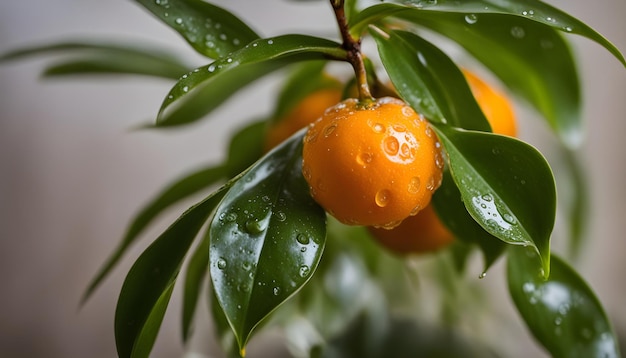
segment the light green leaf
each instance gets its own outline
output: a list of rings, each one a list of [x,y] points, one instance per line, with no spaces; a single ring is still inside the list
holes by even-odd
[[[325,244],[326,224],[325,211],[310,197],[308,185],[301,174],[301,151],[304,131],[300,131],[265,156],[239,178],[225,196],[218,208],[210,227],[211,242],[209,252],[211,277],[217,298],[235,334],[240,349],[244,348],[254,328],[270,313],[301,288],[312,276],[319,262]]]
[[[514,138],[483,132],[465,131],[444,126],[435,126],[436,132],[449,157],[450,170],[468,212],[487,232],[509,244],[531,246],[540,254],[545,276],[549,276],[550,238],[554,224],[556,212],[556,189],[552,171],[542,155],[533,147]]]
[[[372,29],[371,33],[376,41],[383,64],[397,91],[417,112],[423,114],[431,121],[450,124],[456,127],[486,131],[491,131],[489,124],[473,96],[466,80],[459,68],[439,49],[415,34],[403,31],[392,31],[385,33]]]
[[[592,290],[574,270],[559,258],[553,255],[551,260],[552,264],[551,275],[548,280],[544,280],[536,269],[539,260],[533,251],[521,248],[509,248],[507,272],[509,291],[517,308],[533,336],[555,357],[569,357],[573,358],[602,357],[616,358],[620,357],[618,342],[604,309]]]
[[[210,58],[217,58],[225,56],[241,48],[250,42],[260,37],[242,21],[227,10],[200,0],[135,0],[141,5],[150,11],[157,17],[184,37],[187,42],[198,52]]]
[[[175,281],[183,261],[191,244],[199,231],[223,195],[225,186],[189,209],[143,252],[132,267],[127,275],[121,290],[115,313],[115,337],[119,358],[139,358],[148,357],[155,340]]]
[[[225,177],[227,168],[220,166],[202,169],[186,175],[172,183],[161,193],[146,205],[134,218],[129,226],[125,235],[113,253],[109,258],[89,285],[83,297],[81,303],[85,302],[119,261],[123,255],[127,250],[136,240],[146,227],[162,212],[177,202],[190,196],[214,184]]]
[[[47,68],[44,73],[45,76],[77,75],[88,74],[137,74],[176,79],[188,71],[188,67],[169,53],[148,47],[116,44],[94,41],[77,41],[75,42],[64,42],[47,45],[28,47],[15,50],[0,56],[0,61],[14,60],[32,56],[56,54],[63,54],[67,58]]]
[[[255,80],[289,64],[305,60],[332,58],[345,60],[345,51],[336,43],[332,41],[304,35],[285,35],[274,38],[258,40],[235,52],[206,66],[201,67],[183,76],[171,90],[162,105],[157,118],[156,126],[161,127],[185,124],[195,121],[208,114],[225,101],[233,94]]]

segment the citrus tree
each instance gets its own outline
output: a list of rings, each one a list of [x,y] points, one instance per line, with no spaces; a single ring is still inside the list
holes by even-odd
[[[5,60],[52,52],[66,53],[67,61],[47,67],[45,74],[122,73],[157,76],[176,80],[149,127],[164,130],[204,120],[226,121],[210,114],[239,90],[270,73],[283,72],[285,81],[270,118],[252,121],[232,136],[225,161],[180,177],[156,196],[132,220],[124,237],[85,291],[86,301],[156,217],[179,201],[194,196],[198,200],[148,246],[131,267],[122,286],[115,314],[115,337],[119,357],[149,357],[176,283],[183,286],[182,337],[189,340],[198,302],[207,299],[223,350],[230,356],[245,356],[247,343],[258,332],[269,326],[284,326],[294,355],[319,357],[354,356],[497,356],[487,346],[450,335],[471,253],[478,250],[484,259],[480,279],[497,260],[505,260],[509,294],[529,332],[554,357],[620,357],[619,348],[611,324],[595,294],[564,258],[551,254],[550,243],[556,216],[556,184],[551,168],[538,149],[516,138],[517,124],[509,97],[476,74],[487,70],[520,100],[530,104],[546,122],[569,160],[567,168],[577,187],[569,212],[569,244],[575,253],[583,236],[585,188],[574,152],[581,138],[580,89],[575,62],[566,39],[569,34],[581,35],[601,45],[626,67],[626,59],[610,42],[581,21],[539,0],[414,0],[382,1],[330,0],[328,19],[335,22],[338,36],[332,39],[304,34],[286,34],[265,39],[232,12],[201,0],[136,0],[138,4],[175,31],[208,61],[192,69],[167,53],[138,47],[86,42],[60,43],[16,50],[1,57]],[[437,282],[442,304],[439,322],[444,329],[425,332],[418,319],[406,319],[396,308],[417,305],[410,261],[438,252]],[[482,69],[460,68],[457,59],[441,49],[440,42],[458,44]],[[199,196],[207,188],[214,189],[207,197]],[[210,292],[202,294],[207,281]]]

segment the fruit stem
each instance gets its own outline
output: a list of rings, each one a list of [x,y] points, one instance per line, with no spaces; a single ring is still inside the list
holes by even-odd
[[[350,33],[345,13],[344,4],[344,0],[330,0],[332,6],[336,17],[337,22],[343,42],[342,47],[347,51],[347,59],[354,69],[356,78],[360,102],[370,102],[374,100],[369,88],[367,80],[367,74],[363,59],[361,52],[361,41],[354,38]]]

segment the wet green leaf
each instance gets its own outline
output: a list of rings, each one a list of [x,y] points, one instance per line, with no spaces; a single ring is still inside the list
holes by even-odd
[[[436,132],[449,157],[450,170],[455,183],[461,193],[461,197],[468,212],[486,231],[509,244],[531,246],[540,254],[545,275],[549,276],[550,238],[554,224],[556,212],[556,189],[552,171],[542,155],[532,146],[513,138],[484,132],[466,131],[444,126],[435,126]]]
[[[210,58],[217,58],[225,56],[241,48],[250,42],[260,37],[242,21],[227,10],[200,0],[135,0],[157,17],[184,37],[187,42],[198,52]]]
[[[220,203],[210,227],[211,242],[209,252],[211,276],[218,300],[236,336],[240,348],[244,348],[254,328],[271,312],[302,287],[310,279],[318,264],[325,244],[326,226],[325,212],[310,196],[308,186],[301,173],[301,150],[304,129],[270,152],[247,171],[236,181]]]
[[[157,118],[156,126],[173,126],[193,122],[208,114],[240,89],[248,85],[255,80],[289,64],[305,60],[329,58],[345,59],[345,51],[341,49],[339,44],[329,40],[303,35],[286,35],[273,38],[257,40],[242,49],[212,63],[207,66],[200,67],[183,76],[171,90],[162,105]]]
[[[473,96],[464,76],[458,67],[439,49],[415,34],[403,31],[391,31],[385,34],[379,30],[372,30],[371,33],[376,41],[383,64],[392,81],[397,92],[418,112],[426,116],[429,120],[441,123],[448,123],[454,126],[469,129],[491,131],[489,124]]]
[[[81,303],[85,302],[119,261],[131,244],[135,242],[144,229],[160,214],[165,210],[181,200],[186,198],[214,184],[220,180],[225,178],[226,172],[226,168],[221,166],[216,166],[202,169],[186,175],[171,184],[157,196],[145,206],[141,210],[134,218],[129,226],[125,235],[113,253],[109,258],[89,285],[83,297]]]
[[[224,187],[189,209],[143,252],[131,268],[127,275],[121,290],[115,314],[115,338],[119,357],[124,358],[131,357],[135,358],[148,357],[155,340],[177,276],[183,261],[191,244],[199,231],[221,198],[224,194]]]
[[[95,41],[86,41],[82,42],[65,42],[48,45],[36,46],[18,49],[0,56],[0,62],[34,56],[57,54],[63,54],[66,58],[53,65],[48,66],[44,73],[45,76],[54,76],[92,74],[133,74],[146,75],[176,79],[188,71],[188,67],[170,54],[164,51],[140,46],[132,47],[128,45],[107,43]]]
[[[477,21],[478,17],[482,18],[482,14],[498,14],[517,17],[553,28],[566,33],[578,34],[596,42],[604,47],[626,66],[626,61],[618,49],[600,34],[584,23],[570,15],[544,2],[536,0],[472,0],[460,2],[453,0],[440,0],[436,1],[422,0],[392,0],[407,5],[411,5],[424,12],[448,12],[466,14],[470,16],[468,22]]]
[[[221,347],[225,353],[227,358],[239,358],[241,356],[237,341],[228,320],[217,299],[213,286],[209,286],[210,298],[209,302],[212,321],[215,326],[215,333]]]
[[[539,260],[533,251],[522,248],[509,248],[507,272],[509,291],[516,306],[529,329],[536,339],[555,357],[620,357],[617,340],[607,316],[601,304],[593,292],[579,275],[561,259],[553,255],[551,260],[552,264],[551,274],[549,280],[544,280],[536,268]]]
[[[486,272],[491,266],[501,255],[506,245],[500,240],[492,235],[480,226],[472,217],[468,212],[463,202],[461,193],[454,181],[449,171],[445,171],[442,184],[432,197],[432,204],[444,225],[460,240],[466,243],[474,244],[479,246],[484,256],[484,272]]]
[[[185,276],[184,289],[183,293],[182,328],[183,342],[187,341],[191,334],[191,327],[193,318],[196,311],[197,302],[202,288],[204,279],[208,270],[208,264],[209,236],[208,232],[197,247],[189,260]]]
[[[539,111],[564,143],[571,147],[577,146],[582,137],[580,110],[580,88],[575,63],[569,47],[561,35],[555,30],[545,25],[522,17],[500,14],[481,14],[474,20],[467,21],[465,13],[427,12],[415,10],[404,13],[401,17],[441,33],[457,42],[498,76],[510,89],[524,98]]]

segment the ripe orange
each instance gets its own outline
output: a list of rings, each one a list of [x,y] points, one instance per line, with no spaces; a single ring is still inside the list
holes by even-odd
[[[361,103],[355,99],[348,99],[327,110],[322,117],[311,125],[304,139],[303,154],[303,174],[310,187],[311,195],[326,211],[345,224],[384,227],[391,228],[428,205],[434,191],[441,183],[444,161],[438,140],[427,121],[401,100],[385,96],[371,103]]]
[[[400,254],[426,252],[434,251],[444,247],[453,242],[454,236],[440,221],[432,205],[429,205],[416,215],[406,219],[397,227],[391,230],[379,228],[367,227],[371,234],[385,247],[393,252]]]
[[[367,229],[381,245],[395,253],[402,254],[432,252],[447,246],[454,241],[454,236],[440,220],[433,208],[431,204],[414,216],[408,218],[395,228],[391,230],[384,230],[371,227]],[[467,79],[473,94],[491,126],[494,133],[511,136],[517,136],[516,122],[512,106],[508,99],[501,93],[490,86],[471,72],[464,70],[464,74]]]
[[[494,133],[514,137],[517,135],[517,127],[514,113],[512,105],[505,95],[493,87],[488,84],[471,72],[467,70],[462,70],[470,86],[471,91],[490,124]]]
[[[276,123],[269,127],[266,136],[264,146],[266,152],[288,138],[300,129],[305,127],[320,117],[326,109],[336,104],[341,100],[342,92],[340,88],[336,87],[330,87],[317,90],[308,95],[283,117]]]

